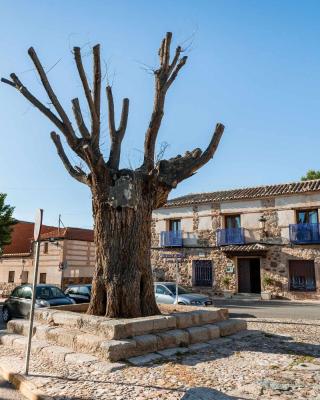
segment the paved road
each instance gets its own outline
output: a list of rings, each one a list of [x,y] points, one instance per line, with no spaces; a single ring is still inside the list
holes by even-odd
[[[219,307],[224,307],[229,308],[230,314],[231,317],[256,318],[276,318],[301,319],[320,320],[320,302],[302,302],[279,300],[262,301],[256,300],[246,300],[223,299],[219,300],[214,300],[214,306]]]

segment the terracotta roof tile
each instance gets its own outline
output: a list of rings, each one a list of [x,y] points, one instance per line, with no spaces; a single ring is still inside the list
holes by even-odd
[[[34,223],[32,222],[19,221],[16,225],[14,225],[11,237],[11,244],[4,246],[3,251],[3,255],[12,254],[31,254],[31,246],[33,239]],[[55,228],[51,226],[42,225],[42,232],[45,233]]]
[[[182,196],[168,201],[164,207],[172,207],[213,202],[218,202],[232,200],[253,199],[257,199],[288,194],[295,194],[311,192],[320,192],[320,179],[317,180],[305,181],[282,184],[270,185],[255,187],[229,190],[205,193],[199,193]]]
[[[3,251],[3,255],[12,255],[12,254],[25,256],[31,253],[31,248],[33,237],[34,224],[35,223],[31,222],[20,221],[14,226],[11,239],[11,244],[4,246]],[[49,238],[51,237],[64,239],[86,241],[92,242],[94,240],[93,235],[93,230],[88,229],[76,228],[61,228],[59,232],[57,227],[43,225],[40,238],[43,239]]]
[[[266,245],[258,243],[251,243],[253,244],[237,245],[232,245],[222,246],[221,249],[222,251],[227,252],[242,252],[246,253],[254,251],[266,251],[269,249]]]
[[[52,238],[54,238],[59,239],[57,238],[72,240],[86,241],[93,242],[94,240],[94,235],[93,230],[88,229],[76,228],[68,227],[66,228],[54,228],[51,230],[41,235],[41,239]]]

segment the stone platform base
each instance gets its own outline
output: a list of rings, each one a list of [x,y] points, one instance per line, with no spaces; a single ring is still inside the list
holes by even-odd
[[[155,361],[179,353],[189,351],[195,351],[199,346],[208,345],[221,337],[227,336],[246,329],[246,322],[238,319],[228,319],[228,311],[224,309],[166,305],[161,307],[162,315],[141,318],[127,319],[110,319],[92,316],[77,312],[67,311],[52,309],[44,309],[36,310],[33,334],[32,350],[41,352],[45,356],[57,361],[64,360],[71,363],[100,362],[115,362],[125,360],[137,365]],[[13,320],[8,323],[8,333],[1,335],[0,340],[3,345],[22,348],[26,346],[28,326],[28,321],[22,320]],[[78,310],[79,306],[75,305],[74,309]]]

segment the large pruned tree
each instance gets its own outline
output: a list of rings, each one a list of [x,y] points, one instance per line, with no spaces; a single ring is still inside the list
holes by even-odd
[[[54,131],[50,134],[63,164],[71,176],[80,182],[89,186],[92,193],[92,203],[94,223],[94,234],[96,250],[96,265],[93,279],[92,296],[88,313],[96,315],[105,315],[109,317],[133,317],[153,315],[160,312],[155,301],[150,257],[151,247],[151,228],[152,210],[164,206],[170,192],[180,182],[191,176],[212,158],[225,128],[222,124],[217,124],[207,149],[203,152],[198,148],[174,158],[155,162],[155,146],[164,112],[166,95],[187,60],[180,45],[176,49],[174,55],[170,56],[172,33],[168,32],[162,41],[159,51],[159,67],[154,71],[155,89],[153,109],[149,125],[145,134],[143,165],[136,169],[120,169],[121,144],[126,131],[129,108],[129,101],[126,97],[123,101],[120,123],[116,126],[113,95],[111,86],[106,86],[106,94],[108,102],[109,128],[111,145],[108,160],[103,157],[103,151],[100,144],[100,134],[101,90],[102,82],[99,45],[93,46],[93,88],[90,88],[82,61],[81,51],[79,47],[74,48],[74,57],[90,112],[91,126],[87,126],[83,118],[78,98],[72,99],[72,109],[80,136],[76,132],[67,114],[58,99],[48,80],[47,75],[35,51],[32,47],[28,51],[42,82],[44,88],[56,112],[49,109],[28,90],[13,72],[10,79],[1,78],[3,82],[18,90],[24,97],[47,117],[64,136],[69,146],[88,168],[89,172],[77,166],[73,166],[65,152],[59,135]]]

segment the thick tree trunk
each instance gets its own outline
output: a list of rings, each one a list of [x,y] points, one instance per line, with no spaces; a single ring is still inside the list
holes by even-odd
[[[96,315],[104,315],[108,317],[135,317],[153,315],[160,313],[155,300],[150,257],[151,247],[151,233],[152,201],[149,200],[150,192],[145,200],[138,189],[135,207],[121,206],[114,207],[107,201],[99,194],[93,195],[93,210],[95,226],[94,227],[96,252],[96,268],[93,280],[92,297],[88,313]]]

